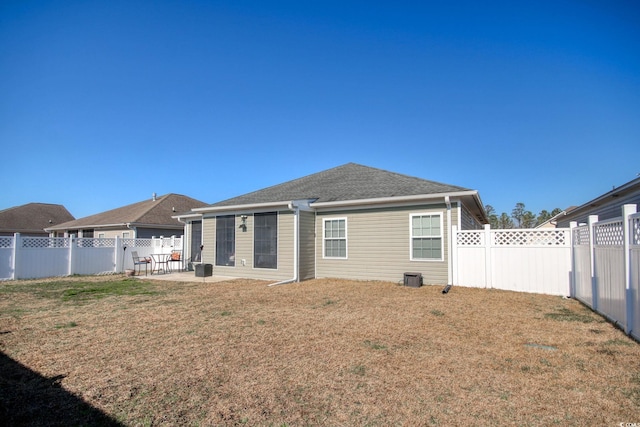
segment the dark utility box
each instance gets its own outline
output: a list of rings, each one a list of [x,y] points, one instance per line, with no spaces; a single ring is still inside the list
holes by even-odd
[[[418,287],[422,286],[423,282],[422,274],[420,273],[406,272],[408,273],[404,273],[404,285],[407,286],[414,287]]]
[[[198,277],[207,277],[212,276],[212,264],[196,264],[195,267],[195,276]]]

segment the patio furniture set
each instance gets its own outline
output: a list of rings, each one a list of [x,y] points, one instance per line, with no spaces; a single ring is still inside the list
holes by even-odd
[[[169,254],[153,254],[149,257],[140,257],[136,251],[132,251],[132,255],[135,274],[140,275],[143,265],[145,269],[145,275],[152,274],[160,274],[161,271],[164,275],[173,271],[182,271],[183,269],[182,256],[181,251],[173,251]],[[177,263],[178,267],[175,267],[175,263]]]

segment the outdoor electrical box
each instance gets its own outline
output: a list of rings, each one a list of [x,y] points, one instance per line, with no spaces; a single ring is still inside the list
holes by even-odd
[[[414,287],[418,287],[422,286],[423,282],[422,274],[420,273],[411,272],[408,272],[404,273],[404,286]]]
[[[207,277],[212,276],[212,264],[196,264],[195,267],[195,276],[198,277]]]

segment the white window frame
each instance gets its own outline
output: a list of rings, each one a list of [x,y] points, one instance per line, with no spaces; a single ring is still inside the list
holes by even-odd
[[[410,252],[410,261],[427,262],[440,262],[444,261],[445,244],[444,231],[443,214],[440,212],[425,212],[421,213],[411,213],[409,220],[409,238],[410,242],[409,246]],[[414,258],[414,253],[413,247],[415,238],[439,238],[441,243],[440,258]],[[439,217],[440,225],[440,232],[439,236],[413,236],[413,219],[416,217],[423,217],[425,216],[435,216]]]
[[[348,259],[348,224],[347,217],[338,217],[334,218],[323,218],[322,237],[322,253],[323,259],[339,259],[341,260]],[[345,229],[345,234],[344,238],[326,238],[326,223],[332,221],[344,221]],[[337,256],[326,256],[326,244],[327,240],[345,240],[345,257]]]

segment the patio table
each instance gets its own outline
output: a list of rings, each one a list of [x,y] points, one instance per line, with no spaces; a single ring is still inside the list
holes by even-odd
[[[155,271],[158,275],[161,271],[166,274],[170,271],[168,265],[170,254],[151,254],[153,265],[151,271],[151,275]]]

